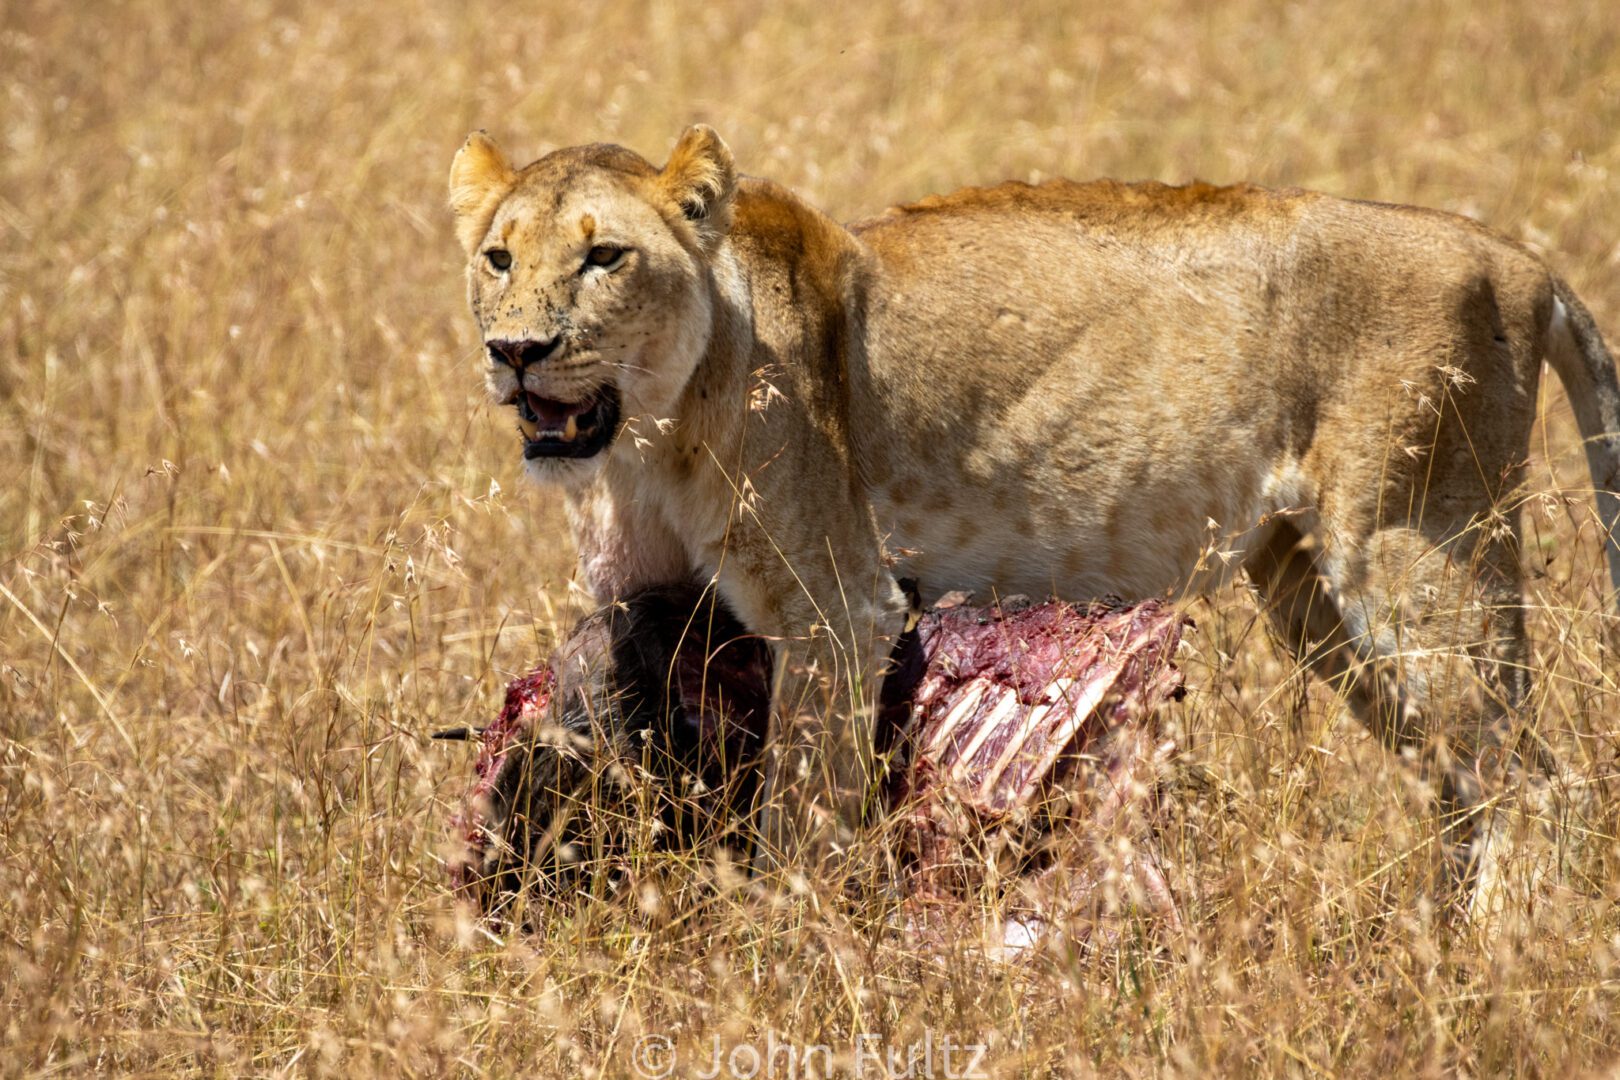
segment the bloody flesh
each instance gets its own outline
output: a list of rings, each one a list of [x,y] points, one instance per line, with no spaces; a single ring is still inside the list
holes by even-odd
[[[1008,602],[985,606],[947,601],[923,614],[896,645],[879,712],[876,743],[890,762],[883,800],[917,891],[959,893],[968,886],[961,871],[975,863],[964,848],[996,830],[1051,829],[1050,807],[1107,826],[1132,804],[1160,746],[1153,717],[1158,706],[1181,693],[1182,679],[1172,660],[1187,620],[1162,602]],[[544,819],[555,804],[524,788],[568,785],[569,769],[553,762],[653,746],[659,766],[650,771],[673,789],[730,791],[716,812],[744,819],[750,814],[755,763],[764,738],[769,696],[769,652],[708,595],[693,589],[667,589],[594,614],[583,621],[550,662],[510,684],[500,716],[480,733],[474,780],[456,826],[464,851],[451,865],[454,882],[483,906],[514,889],[524,864],[557,836]],[[694,818],[672,811],[667,836],[675,843],[691,842],[699,830]],[[575,735],[573,747],[555,738],[558,731]]]

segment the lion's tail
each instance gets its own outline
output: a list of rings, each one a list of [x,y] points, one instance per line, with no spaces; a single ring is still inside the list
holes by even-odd
[[[1593,319],[1568,284],[1554,278],[1555,302],[1548,335],[1546,355],[1571,401],[1585,449],[1602,527],[1605,533],[1605,547],[1614,593],[1611,606],[1620,603],[1620,386],[1615,363]]]

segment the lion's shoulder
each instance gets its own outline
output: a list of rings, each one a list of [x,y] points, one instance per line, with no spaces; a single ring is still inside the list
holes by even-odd
[[[739,184],[734,207],[733,238],[777,257],[797,260],[810,256],[843,254],[849,250],[848,238],[844,229],[787,187],[767,179],[744,176]]]
[[[843,304],[852,277],[865,262],[865,251],[848,230],[787,188],[770,180],[748,177],[738,185],[731,236],[733,245],[742,251],[755,283],[755,304],[769,306],[779,301],[793,306],[802,315],[825,312]]]

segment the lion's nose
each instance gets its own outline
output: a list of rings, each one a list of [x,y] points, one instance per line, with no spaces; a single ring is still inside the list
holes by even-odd
[[[546,340],[523,340],[519,341],[493,340],[486,343],[492,360],[507,364],[517,370],[522,371],[529,365],[541,362],[555,352],[560,342],[560,335]]]

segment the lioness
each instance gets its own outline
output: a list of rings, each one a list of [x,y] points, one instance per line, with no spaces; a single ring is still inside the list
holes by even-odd
[[[906,609],[894,575],[917,577],[925,591],[1144,596],[1206,587],[1239,565],[1249,573],[1282,640],[1344,691],[1354,711],[1392,748],[1415,746],[1440,767],[1455,869],[1466,875],[1480,849],[1482,801],[1520,754],[1514,728],[1528,686],[1516,515],[1541,366],[1549,361],[1573,400],[1595,484],[1614,584],[1620,588],[1620,383],[1593,320],[1569,288],[1523,247],[1459,216],[1292,190],[1102,182],[1010,183],[926,199],[845,228],[772,181],[741,177],[717,133],[698,125],[683,133],[662,169],[618,145],[567,147],[517,170],[483,132],[472,135],[453,160],[449,189],[494,400],[516,409],[529,474],[561,488],[586,588],[600,601],[660,583],[710,577],[743,623],[776,642],[778,676],[768,789],[785,807],[764,826],[771,846],[793,852],[807,835],[834,842],[859,815],[870,737],[863,707]]]

